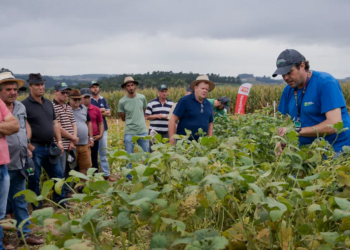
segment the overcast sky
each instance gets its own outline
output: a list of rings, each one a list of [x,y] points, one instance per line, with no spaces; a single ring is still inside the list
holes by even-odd
[[[39,72],[46,75],[68,75],[94,73],[116,74],[125,73],[144,73],[148,71],[163,71],[207,73],[216,73],[229,76],[235,76],[240,73],[252,73],[259,76],[270,76],[275,69],[275,61],[280,52],[288,48],[294,48],[301,52],[310,62],[312,69],[328,72],[338,78],[350,77],[350,0],[296,0],[292,1],[280,0],[247,0],[243,1],[165,0],[154,1],[144,0],[137,1],[99,0],[63,0],[59,1],[33,0],[0,1],[0,25],[1,29],[0,56],[0,67],[8,68],[15,73]]]

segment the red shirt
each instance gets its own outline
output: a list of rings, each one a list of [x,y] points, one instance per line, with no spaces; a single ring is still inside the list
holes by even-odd
[[[93,136],[98,135],[99,133],[98,123],[103,123],[103,120],[101,112],[99,108],[91,104],[90,105],[88,109],[88,110],[91,120],[93,132]]]
[[[1,139],[0,137],[0,165],[2,165],[10,163],[10,158],[8,146],[7,141],[5,136],[4,135]],[[0,99],[0,122],[3,122],[6,117],[12,114],[10,112],[4,102]]]

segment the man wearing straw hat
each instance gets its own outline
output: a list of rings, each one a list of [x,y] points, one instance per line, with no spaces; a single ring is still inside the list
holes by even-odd
[[[128,154],[133,153],[134,149],[134,144],[132,141],[132,136],[147,136],[148,132],[144,116],[145,111],[147,107],[147,102],[145,96],[136,92],[138,82],[134,80],[131,76],[125,77],[124,82],[121,86],[127,91],[127,95],[126,95],[119,101],[118,106],[118,112],[120,115],[122,120],[126,123],[124,135],[124,139],[125,149]],[[141,146],[144,152],[149,152],[149,142],[140,138],[137,142],[139,146]]]
[[[211,81],[207,75],[199,75],[197,79],[190,84],[190,88],[194,90],[194,93],[183,97],[180,99],[170,119],[169,124],[169,131],[170,143],[175,146],[175,138],[171,138],[175,133],[181,135],[186,135],[185,129],[192,131],[190,138],[190,140],[199,140],[198,130],[201,129],[209,136],[211,136],[213,131],[213,107],[210,103],[206,98],[209,92],[210,92],[215,88],[215,84]],[[179,119],[178,125],[176,128],[176,124]]]
[[[27,115],[25,106],[20,102],[16,100],[18,94],[18,90],[24,86],[25,82],[20,79],[15,79],[11,73],[12,72],[4,72],[0,74],[0,81],[0,98],[6,105],[8,109],[17,119],[19,123],[19,132],[11,135],[6,135],[10,157],[10,162],[7,166],[10,182],[10,186],[9,188],[6,213],[9,214],[15,218],[17,222],[16,226],[18,227],[23,221],[29,218],[29,214],[27,206],[28,203],[24,200],[24,196],[14,198],[14,195],[26,189],[26,174],[23,169],[28,157],[27,157],[29,153],[27,147],[27,133],[30,138],[31,131],[30,127],[26,119]],[[30,234],[31,230],[29,229],[30,221],[27,220],[22,227],[22,231],[25,236],[27,244],[36,245],[43,244],[43,239],[41,237]],[[18,230],[18,236],[21,237],[21,232]]]

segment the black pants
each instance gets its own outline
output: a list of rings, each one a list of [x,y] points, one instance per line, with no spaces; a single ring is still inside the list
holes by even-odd
[[[94,145],[91,149],[91,155],[92,167],[97,169],[97,170],[99,169],[98,162],[98,153],[99,145],[99,141],[94,141]]]

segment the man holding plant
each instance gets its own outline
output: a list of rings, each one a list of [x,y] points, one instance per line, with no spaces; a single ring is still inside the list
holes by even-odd
[[[277,69],[273,76],[281,75],[287,84],[282,94],[278,109],[283,115],[290,115],[294,122],[295,126],[295,130],[299,135],[299,146],[310,144],[319,136],[325,136],[325,138],[333,147],[336,152],[341,152],[343,146],[350,146],[350,130],[340,133],[338,137],[334,128],[328,126],[343,121],[345,129],[350,127],[350,119],[340,84],[333,76],[325,72],[311,71],[309,63],[302,54],[295,50],[291,49],[287,49],[280,54],[276,63]],[[281,137],[287,132],[287,128],[283,127],[278,129],[278,133]]]
[[[170,143],[175,146],[175,138],[173,138],[174,133],[181,135],[186,135],[185,129],[191,130],[192,134],[191,135],[190,140],[198,140],[199,136],[197,133],[199,129],[202,129],[208,136],[212,136],[213,130],[213,107],[210,103],[206,98],[209,92],[215,88],[215,84],[211,81],[207,75],[202,75],[197,77],[197,79],[190,84],[191,89],[193,89],[194,93],[185,96],[180,99],[170,119],[169,124],[169,133]],[[176,128],[177,121],[179,122]]]

